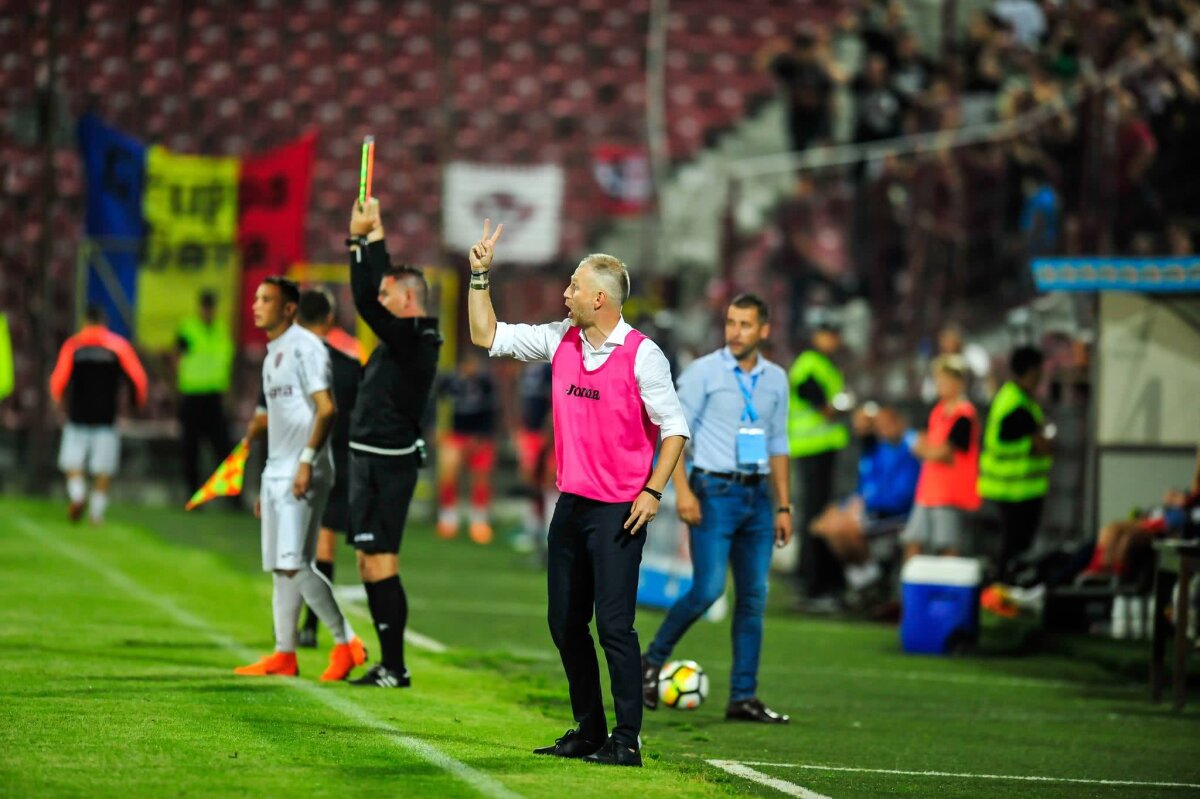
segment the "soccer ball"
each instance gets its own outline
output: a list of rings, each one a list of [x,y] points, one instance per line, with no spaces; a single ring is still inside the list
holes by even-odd
[[[708,695],[709,679],[699,664],[690,660],[678,660],[665,663],[660,670],[658,687],[660,700],[668,707],[689,710],[699,707]]]

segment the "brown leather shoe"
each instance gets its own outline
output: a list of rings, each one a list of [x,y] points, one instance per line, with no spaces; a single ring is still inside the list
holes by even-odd
[[[659,677],[661,666],[649,663],[643,655],[641,660],[642,678],[642,699],[644,707],[651,710],[657,709],[659,700]]]
[[[787,724],[790,720],[789,716],[777,713],[768,708],[756,696],[749,699],[728,703],[725,715],[726,720],[735,720],[774,724]]]

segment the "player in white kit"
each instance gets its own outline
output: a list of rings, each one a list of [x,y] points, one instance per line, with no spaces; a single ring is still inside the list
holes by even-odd
[[[278,675],[295,677],[299,671],[296,657],[297,625],[303,603],[307,603],[330,629],[336,642],[321,681],[341,680],[366,660],[365,649],[338,607],[329,582],[314,567],[315,547],[321,516],[335,478],[329,436],[336,410],[331,389],[331,362],[322,339],[293,322],[299,301],[299,285],[285,278],[269,277],[257,289],[253,306],[255,326],[266,333],[269,342],[263,368],[263,387],[268,413],[268,455],[262,478],[259,506],[262,534],[263,569],[274,574],[273,602],[276,650],[255,663],[235,669],[236,674],[252,676]]]

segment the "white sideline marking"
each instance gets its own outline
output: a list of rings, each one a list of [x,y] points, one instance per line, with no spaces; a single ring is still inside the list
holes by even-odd
[[[429,763],[443,769],[486,796],[504,799],[520,799],[520,795],[507,788],[496,779],[451,757],[429,743],[403,733],[399,729],[373,717],[351,702],[328,690],[306,681],[296,679],[283,682],[357,722],[386,734],[389,740]],[[177,605],[168,598],[154,593],[137,583],[117,568],[95,560],[54,536],[41,535],[36,525],[26,517],[16,516],[17,524],[27,537],[36,539],[40,545],[49,546],[79,565],[96,573],[130,596],[165,613],[179,623],[203,634],[219,646],[244,661],[254,660],[257,655],[232,638],[219,632],[202,619]]]
[[[714,760],[706,760],[707,763],[728,773],[776,790],[788,795],[802,799],[831,799],[831,797],[812,791],[788,781],[773,777],[749,767],[745,764],[734,761]]]
[[[404,640],[419,648],[436,653],[444,653],[448,651],[448,647],[444,644],[436,640],[410,629],[405,629]]]
[[[885,774],[893,775],[1016,781],[1062,783],[1113,786],[1200,789],[1200,784],[1169,782],[1099,779],[1017,775],[976,774],[935,771],[921,771],[830,766],[810,764],[779,763],[746,761],[740,765],[751,766],[801,769],[819,771]],[[707,761],[715,765],[718,761]]]
[[[404,638],[406,642],[418,648],[439,654],[447,652],[450,648],[445,644],[415,631],[410,628],[406,628]],[[364,586],[343,585],[334,587],[334,593],[339,603],[365,603],[367,598]]]

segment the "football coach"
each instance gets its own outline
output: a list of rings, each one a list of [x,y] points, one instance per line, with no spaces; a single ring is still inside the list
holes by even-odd
[[[489,272],[503,224],[490,236],[490,221],[485,221],[482,238],[470,251],[471,278],[468,305],[471,340],[494,356],[508,356],[524,361],[549,361],[552,366],[552,403],[559,497],[548,534],[548,623],[566,673],[576,728],[534,753],[577,758],[611,765],[642,766],[638,736],[642,720],[639,641],[634,627],[639,570],[648,522],[656,516],[663,490],[676,465],[689,434],[666,358],[658,346],[623,320],[621,308],[630,291],[626,266],[610,255],[587,255],[578,265],[563,295],[569,316],[561,322],[540,325],[498,324],[489,291]],[[616,720],[610,738],[602,699],[598,662],[588,625],[594,610],[597,632],[608,663]]]

